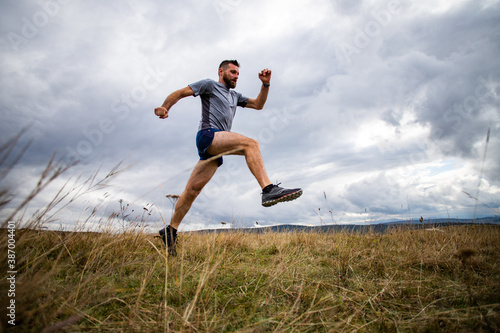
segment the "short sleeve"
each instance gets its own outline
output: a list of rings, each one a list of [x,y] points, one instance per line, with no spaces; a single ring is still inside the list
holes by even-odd
[[[189,84],[189,86],[193,91],[195,97],[199,95],[210,93],[212,91],[213,83],[214,81],[210,79],[204,79],[191,84]]]
[[[241,107],[245,107],[248,102],[249,98],[245,96],[244,96],[240,93],[238,93],[238,101],[237,105]]]

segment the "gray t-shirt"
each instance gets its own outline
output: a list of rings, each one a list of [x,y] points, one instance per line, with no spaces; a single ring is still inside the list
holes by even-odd
[[[213,128],[225,131],[230,131],[237,106],[245,107],[249,99],[241,94],[228,88],[222,83],[210,79],[206,79],[190,84],[189,85],[194,93],[195,98],[198,94],[201,98],[202,104],[202,115],[198,131],[199,130]]]

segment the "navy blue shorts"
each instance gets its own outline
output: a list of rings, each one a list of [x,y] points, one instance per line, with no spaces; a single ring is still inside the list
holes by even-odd
[[[212,128],[208,128],[210,129],[205,129],[198,131],[196,138],[196,144],[198,149],[198,153],[200,157],[200,160],[206,160],[214,156],[209,154],[206,151],[212,143],[214,137],[214,133],[220,131],[220,130]],[[223,164],[223,157],[217,158],[218,166],[220,166]]]

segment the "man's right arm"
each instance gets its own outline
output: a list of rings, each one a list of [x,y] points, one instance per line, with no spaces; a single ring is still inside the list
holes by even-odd
[[[165,100],[162,106],[157,108],[155,108],[155,113],[160,119],[164,119],[168,117],[168,115],[169,109],[181,99],[189,96],[193,96],[195,94],[194,93],[190,86],[186,87],[178,90],[170,94]]]

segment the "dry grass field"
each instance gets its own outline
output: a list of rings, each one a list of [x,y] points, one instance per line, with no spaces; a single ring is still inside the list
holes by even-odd
[[[65,184],[46,207],[40,207],[32,217],[24,216],[26,206],[70,166],[60,166],[51,159],[35,188],[8,213],[6,208],[15,196],[8,189],[0,188],[0,287],[0,331],[25,332],[329,332],[495,332],[500,331],[500,225],[450,226],[432,230],[408,230],[395,228],[383,233],[315,232],[245,233],[237,230],[224,233],[180,233],[176,257],[167,257],[162,242],[140,229],[141,221],[120,233],[61,232],[43,229],[45,221],[51,221],[58,212],[88,191],[105,188],[108,181],[119,172],[119,165],[100,179],[96,172],[87,179]],[[0,181],[5,178],[21,155],[10,156],[19,138],[0,148]],[[15,227],[23,217],[28,220],[29,228],[19,230]],[[110,219],[120,217],[120,213],[111,213]],[[91,218],[99,207],[90,210]]]
[[[16,327],[7,323],[8,288],[7,273],[7,229],[1,232],[1,300],[3,330],[22,332],[102,332],[113,331],[136,332],[293,332],[495,332],[500,330],[500,226],[455,226],[431,230],[411,230],[395,229],[383,234],[331,233],[327,234],[298,232],[253,234],[235,231],[227,233],[180,233],[177,257],[166,257],[160,240],[138,230],[121,234],[16,230]]]

